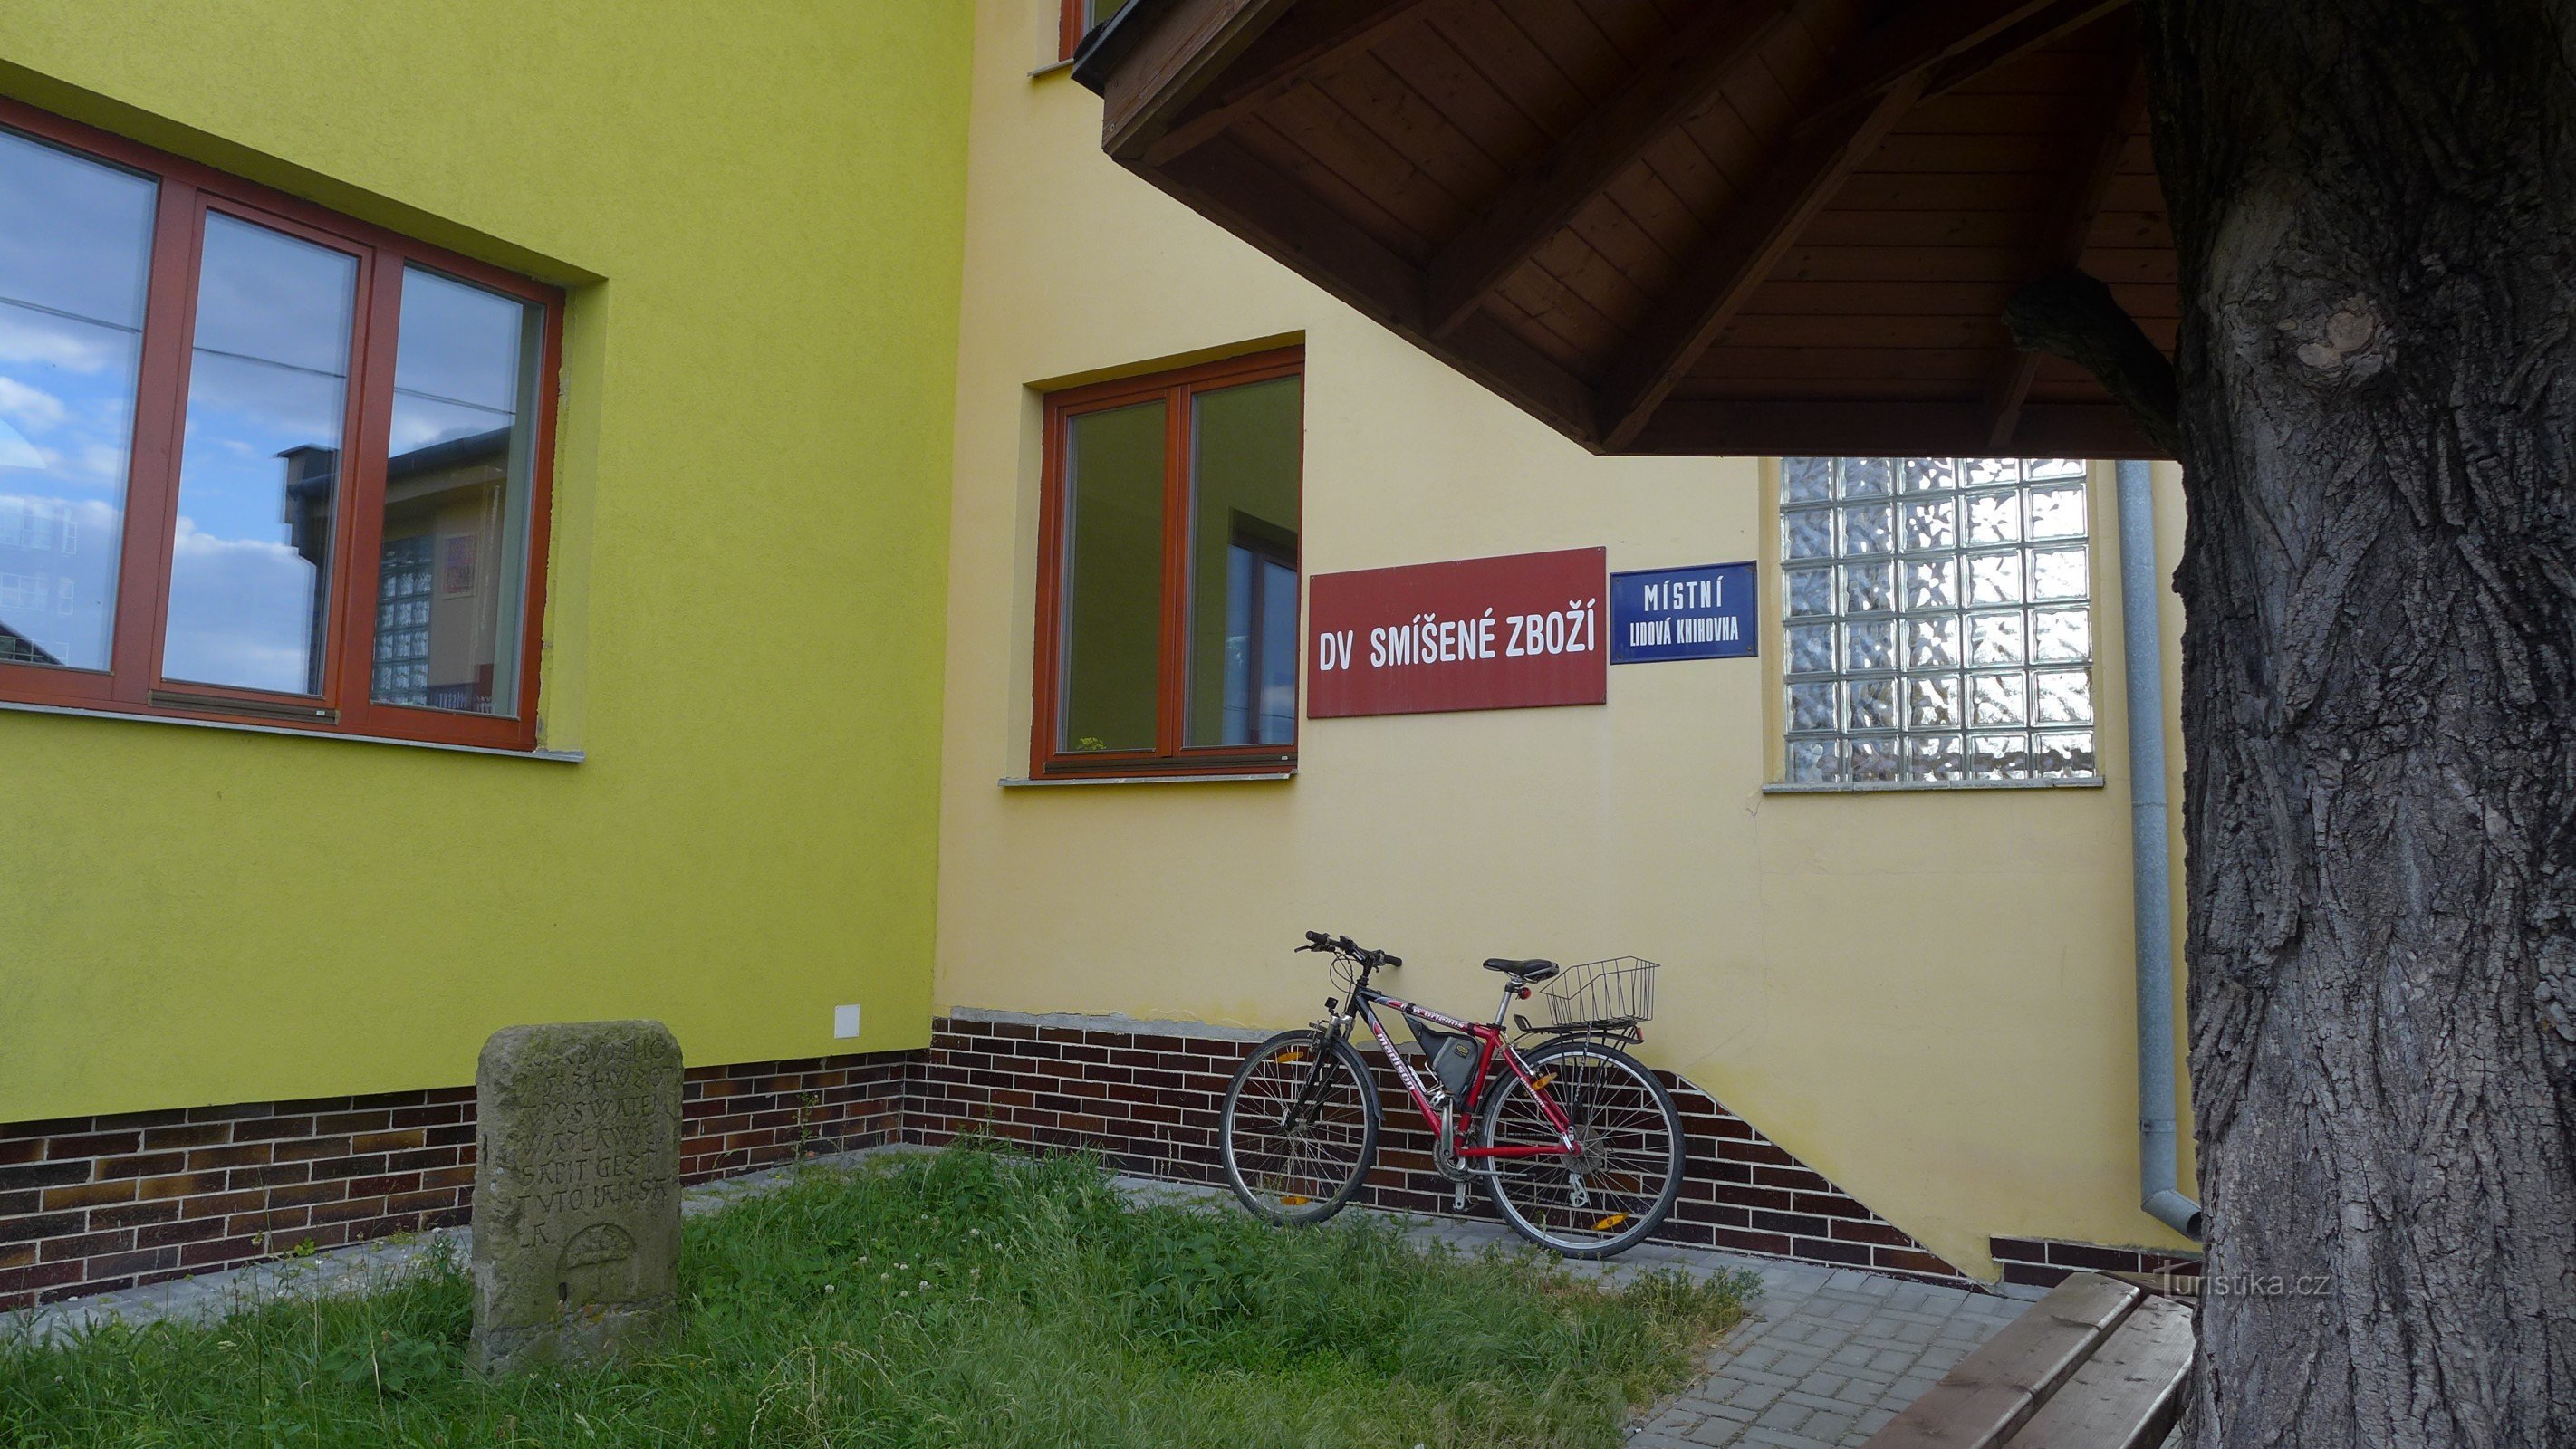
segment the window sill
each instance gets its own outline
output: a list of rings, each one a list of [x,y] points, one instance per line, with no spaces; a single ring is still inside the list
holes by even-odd
[[[582,751],[522,750],[355,734],[281,726],[28,703],[0,700],[0,711],[53,715],[288,737],[302,739],[377,745],[560,763],[580,763],[586,758]]]
[[[1028,72],[1028,78],[1033,81],[1060,74],[1069,74],[1075,64],[1074,58],[1068,58],[1036,68]]]
[[[1190,772],[1124,776],[1003,777],[997,783],[1006,789],[1071,786],[1196,784],[1219,783],[1283,782],[1294,779],[1297,771],[1290,769],[1272,772],[1248,773]]]
[[[1924,793],[2006,790],[2103,789],[2108,780],[2099,774],[2050,778],[1937,781],[1899,781],[1843,783],[1772,783],[1762,786],[1763,795],[1819,794]]]

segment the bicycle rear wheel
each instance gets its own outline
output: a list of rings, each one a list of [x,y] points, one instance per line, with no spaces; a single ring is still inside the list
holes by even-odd
[[[1684,1130],[1676,1104],[1650,1071],[1627,1054],[1592,1040],[1566,1040],[1544,1046],[1527,1058],[1532,1077],[1570,1120],[1580,1155],[1490,1159],[1487,1189],[1504,1217],[1523,1236],[1562,1255],[1582,1259],[1609,1258],[1642,1240],[1661,1224],[1677,1197],[1684,1170]],[[1527,1085],[1514,1076],[1498,1085],[1482,1113],[1481,1142],[1485,1147],[1556,1144],[1558,1133]]]
[[[1340,1210],[1358,1190],[1375,1155],[1381,1112],[1375,1089],[1359,1057],[1346,1042],[1306,1029],[1282,1033],[1262,1043],[1237,1073],[1223,1097],[1218,1150],[1231,1187],[1249,1210],[1265,1219],[1282,1224],[1322,1222]]]

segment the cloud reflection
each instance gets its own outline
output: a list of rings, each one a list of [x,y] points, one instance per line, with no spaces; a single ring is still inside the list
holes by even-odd
[[[0,470],[0,623],[40,657],[11,645],[12,655],[84,669],[107,668],[134,399],[135,375],[156,186],[151,181],[0,129]]]
[[[229,218],[211,217],[205,235],[179,489],[180,524],[173,560],[163,662],[165,676],[239,687],[312,694],[320,685],[318,609],[328,576],[356,267],[347,255]]]
[[[182,517],[174,543],[173,606],[162,671],[170,679],[294,693],[308,691],[315,569],[290,544],[278,541],[226,538],[206,534]],[[183,612],[174,604],[183,582],[191,606]]]

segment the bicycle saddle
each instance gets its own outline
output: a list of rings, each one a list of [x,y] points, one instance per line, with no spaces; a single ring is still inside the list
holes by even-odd
[[[1518,960],[1503,958],[1490,958],[1483,962],[1484,969],[1507,974],[1525,982],[1542,982],[1555,976],[1562,968],[1556,963],[1543,959]]]

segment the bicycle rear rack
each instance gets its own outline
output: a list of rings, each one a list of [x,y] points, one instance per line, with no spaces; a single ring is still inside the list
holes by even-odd
[[[1545,1003],[1548,1025],[1543,1029],[1551,1032],[1588,1031],[1606,1034],[1635,1033],[1636,1025],[1652,1018],[1655,982],[1661,966],[1640,958],[1622,956],[1568,967],[1538,989]]]

